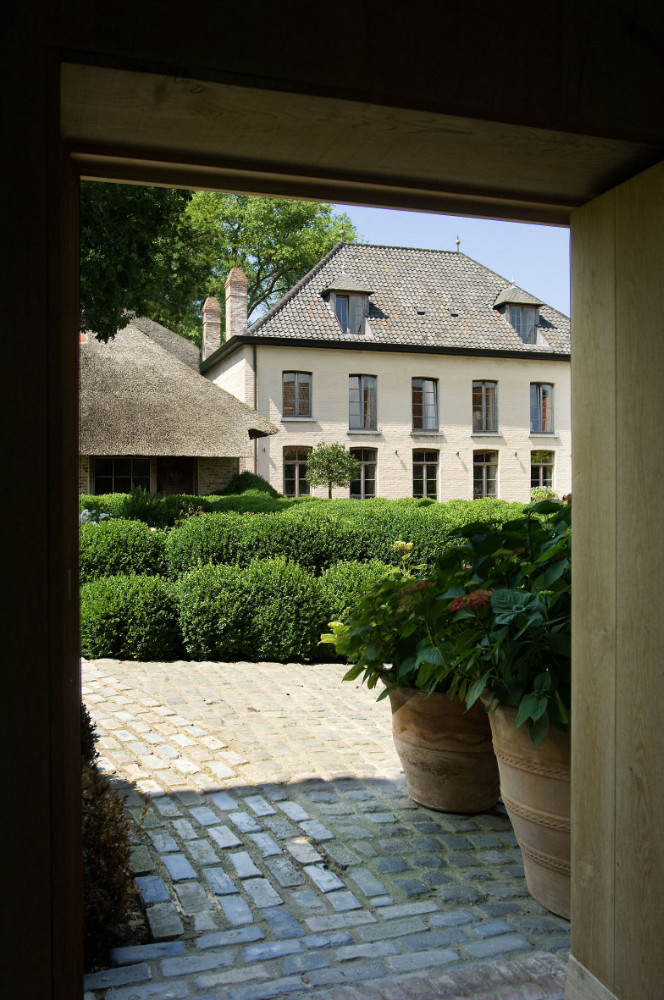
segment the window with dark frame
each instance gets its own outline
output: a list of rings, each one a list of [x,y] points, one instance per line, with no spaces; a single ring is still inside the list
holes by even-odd
[[[129,493],[134,488],[141,488],[150,491],[151,475],[151,463],[150,458],[117,456],[118,457],[95,457],[94,462],[94,489],[95,495],[110,493]]]
[[[413,497],[437,500],[438,496],[438,482],[439,452],[435,450],[419,450],[413,450]]]
[[[437,379],[412,378],[412,425],[414,430],[438,431]]]
[[[377,430],[377,381],[375,376],[369,375],[349,375],[349,430]]]
[[[308,456],[312,449],[307,446],[285,446],[283,450],[284,487],[284,496],[310,496],[310,486],[306,478],[306,464]]]
[[[473,455],[473,498],[497,497],[497,483],[498,451],[475,451]]]
[[[350,483],[350,499],[364,499],[376,496],[376,483],[377,449],[350,449],[350,453],[355,457],[360,464],[360,477]]]
[[[553,433],[554,428],[553,419],[553,384],[543,383],[530,383],[530,433]]]
[[[531,451],[531,489],[536,488],[545,488],[552,489],[553,483],[553,475],[554,453],[550,451]]]
[[[497,413],[497,382],[492,380],[473,380],[472,387],[473,432],[497,432],[498,428]]]
[[[308,372],[291,371],[282,373],[283,417],[312,417],[311,401],[312,374]]]

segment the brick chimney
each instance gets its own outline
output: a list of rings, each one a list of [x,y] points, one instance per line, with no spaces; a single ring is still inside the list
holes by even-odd
[[[240,267],[234,266],[229,273],[225,285],[226,318],[225,316],[226,340],[234,336],[244,335],[247,329],[248,313],[248,307],[247,278]]]
[[[208,357],[221,346],[221,308],[218,300],[214,297],[207,297],[203,305],[202,314],[202,356],[203,360]]]

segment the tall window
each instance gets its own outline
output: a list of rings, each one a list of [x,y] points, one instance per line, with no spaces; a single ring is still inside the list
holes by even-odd
[[[497,432],[498,428],[497,413],[497,381],[472,381],[473,432]]]
[[[283,400],[283,417],[311,417],[311,396],[312,374],[307,372],[283,372],[282,378]]]
[[[138,486],[150,492],[150,458],[114,457],[97,457],[94,461],[94,488],[97,495],[109,493],[128,493],[134,488]]]
[[[510,305],[510,322],[521,339],[526,344],[537,344],[537,327],[539,316],[539,309],[536,307],[532,307],[517,305]]]
[[[365,295],[335,293],[335,312],[343,333],[350,334],[362,334],[364,330]]]
[[[310,487],[306,477],[306,463],[308,455],[311,451],[311,447],[299,446],[285,446],[283,450],[284,482],[284,496],[308,496],[310,492]]]
[[[357,459],[360,464],[360,476],[350,484],[350,497],[356,499],[363,499],[376,496],[376,475],[377,453],[376,449],[350,449],[350,453]]]
[[[553,478],[553,464],[554,456],[552,451],[533,451],[531,454],[531,488],[552,488]]]
[[[438,429],[437,388],[437,379],[412,378],[412,411],[413,429],[434,431]]]
[[[420,497],[436,500],[438,495],[438,474],[439,454],[438,450],[413,450],[413,497]]]
[[[377,426],[376,385],[376,377],[369,375],[349,375],[349,429],[375,430]]]
[[[553,433],[553,385],[544,383],[530,383],[530,433]]]
[[[497,497],[497,483],[498,451],[476,451],[473,455],[473,498]]]

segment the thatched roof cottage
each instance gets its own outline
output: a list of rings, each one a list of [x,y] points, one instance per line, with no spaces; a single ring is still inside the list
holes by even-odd
[[[239,470],[240,459],[252,457],[255,439],[278,432],[278,428],[247,405],[199,374],[199,353],[194,344],[149,319],[134,319],[107,344],[101,343],[92,335],[82,338],[80,350],[80,493],[128,492],[135,485],[153,491],[204,495],[222,489]]]

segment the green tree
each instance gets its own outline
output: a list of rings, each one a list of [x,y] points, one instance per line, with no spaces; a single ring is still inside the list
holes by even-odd
[[[100,340],[106,341],[127,324],[132,314],[147,316],[166,325],[174,318],[185,313],[198,296],[207,276],[204,263],[191,253],[193,234],[191,222],[185,211],[192,193],[161,188],[91,182],[81,184],[80,211],[80,313],[81,329],[92,330]]]
[[[248,308],[255,316],[270,306],[301,278],[340,240],[353,243],[358,235],[347,215],[335,215],[330,204],[209,192],[192,193],[159,188],[85,182],[81,191],[81,328],[92,330],[104,341],[128,323],[130,313],[147,316],[200,344],[200,309],[206,296],[215,295],[221,303],[223,332],[224,284],[231,267],[241,266],[248,278]]]
[[[306,274],[338,241],[355,242],[357,233],[348,216],[333,214],[332,205],[283,199],[208,192],[196,192],[187,206],[186,214],[194,233],[195,252],[205,264],[207,279],[189,315],[180,318],[189,331],[199,330],[201,301],[210,294],[218,298],[222,308],[222,328],[223,332],[226,276],[233,266],[240,266],[248,278],[248,312],[254,319],[272,305]]]
[[[319,444],[308,454],[306,470],[306,478],[311,486],[328,486],[328,498],[332,498],[332,487],[349,486],[352,481],[359,478],[361,469],[358,461],[339,443]]]

